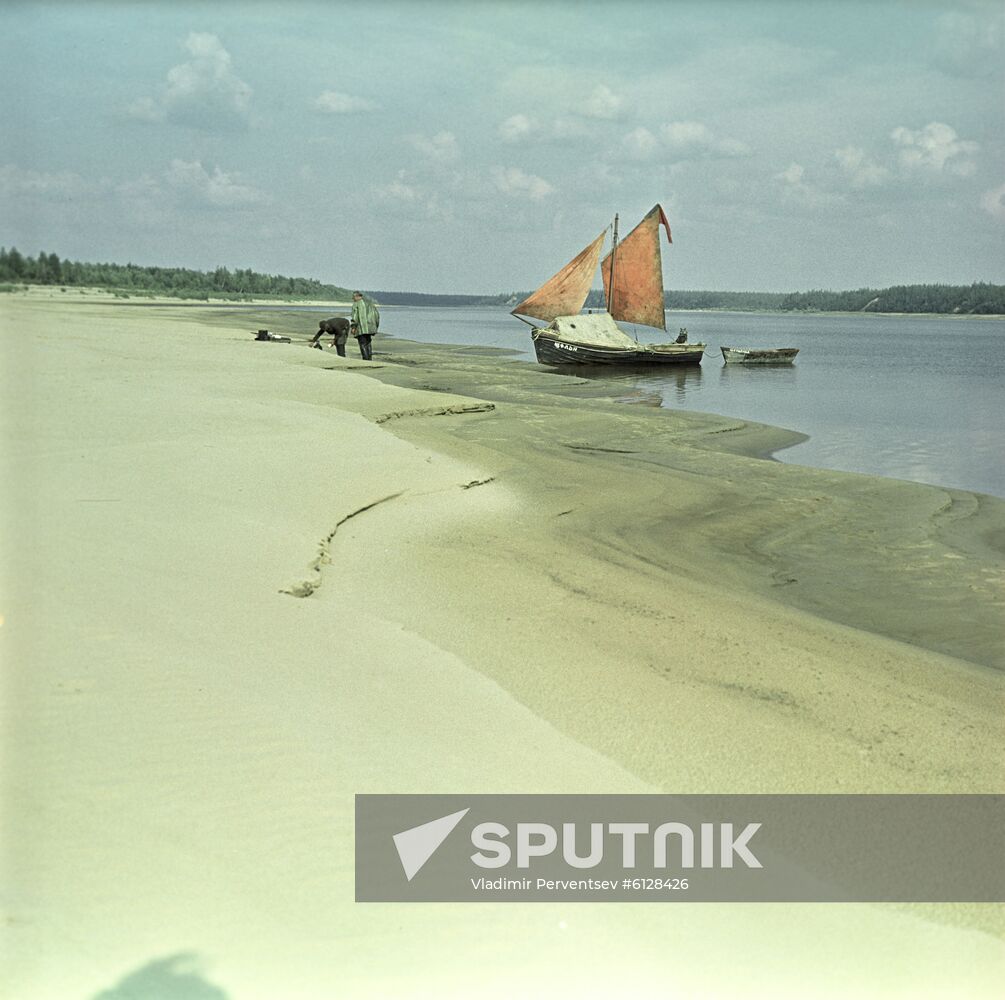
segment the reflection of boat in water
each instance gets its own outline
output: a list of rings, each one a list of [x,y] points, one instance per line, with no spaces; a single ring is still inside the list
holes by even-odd
[[[688,389],[696,391],[700,388],[703,375],[702,365],[691,364],[666,367],[619,365],[582,366],[576,370],[575,375],[580,378],[603,384],[610,392],[617,392],[619,401],[629,401],[638,394],[659,396],[660,406],[673,400],[680,402],[684,400]]]
[[[600,258],[606,230],[569,263],[511,311],[520,318],[527,316],[550,323],[546,328],[530,323],[537,360],[542,364],[623,365],[646,367],[700,363],[705,344],[678,343],[642,345],[623,331],[617,321],[666,330],[659,229],[662,223],[670,240],[670,228],[662,208],[657,204],[635,229],[619,244],[615,217],[612,249],[601,263]],[[607,312],[581,314],[599,262],[601,267]]]
[[[755,349],[733,348],[724,346],[720,348],[725,364],[792,364],[797,354],[799,349],[795,348],[767,349]]]

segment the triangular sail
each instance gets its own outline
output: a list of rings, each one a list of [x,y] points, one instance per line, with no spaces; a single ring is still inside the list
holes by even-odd
[[[562,315],[574,315],[579,313],[589,293],[596,271],[606,230],[556,274],[514,308],[511,313],[529,316],[549,322]]]
[[[659,230],[661,224],[666,228],[668,241],[672,242],[669,224],[661,207],[658,203],[639,224],[600,264],[608,310],[615,320],[666,330]],[[612,255],[614,259],[613,293],[611,278]]]

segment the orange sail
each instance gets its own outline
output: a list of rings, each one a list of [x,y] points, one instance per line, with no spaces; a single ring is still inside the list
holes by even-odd
[[[534,317],[549,322],[562,315],[574,315],[579,313],[589,293],[597,267],[604,238],[606,234],[606,229],[587,247],[556,274],[514,308],[511,313]]]
[[[601,268],[608,310],[615,320],[648,326],[665,330],[664,297],[659,232],[660,223],[666,228],[668,241],[672,242],[669,224],[661,207],[658,203],[639,224],[601,263]],[[612,257],[614,269],[613,282],[611,276]]]

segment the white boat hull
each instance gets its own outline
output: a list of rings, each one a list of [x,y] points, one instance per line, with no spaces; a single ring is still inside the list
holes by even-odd
[[[790,364],[794,361],[799,349],[793,348],[771,349],[749,349],[726,347],[720,347],[725,364]]]

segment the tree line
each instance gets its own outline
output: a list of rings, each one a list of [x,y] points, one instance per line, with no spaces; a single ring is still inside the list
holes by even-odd
[[[200,271],[186,268],[141,266],[133,264],[85,263],[61,259],[57,254],[40,252],[35,258],[0,246],[0,286],[31,284],[102,288],[117,294],[151,294],[187,298],[297,298],[345,301],[352,295],[348,289],[313,279],[264,274],[247,269]],[[971,314],[984,315],[1005,314],[1005,286],[981,282],[968,285],[929,284],[893,286],[885,289],[863,288],[850,291],[816,290],[790,293],[695,291],[674,291],[666,293],[666,307],[677,310],[706,310]],[[513,306],[527,296],[528,292],[509,292],[496,295],[457,295],[404,292],[367,292],[368,296],[386,305],[433,306]],[[590,308],[604,308],[603,292],[592,290],[585,305]]]
[[[943,285],[908,285],[879,289],[870,288],[836,292],[825,290],[786,293],[677,290],[665,293],[665,304],[668,309],[685,311],[694,310],[844,312],[922,313],[1005,315],[1005,285],[975,283],[967,286]],[[517,291],[498,295],[446,295],[400,292],[374,292],[374,297],[383,304],[418,306],[513,306],[530,295],[529,291]],[[603,290],[594,289],[589,294],[583,307],[595,309],[606,308]]]
[[[271,297],[320,299],[346,301],[351,295],[350,290],[313,279],[259,273],[249,269],[230,270],[223,266],[211,271],[200,271],[188,268],[143,266],[133,264],[89,263],[61,259],[57,254],[41,252],[35,257],[23,255],[15,248],[0,247],[0,282],[10,285],[33,284],[67,287],[94,287],[125,295],[132,293],[185,298],[267,298]]]
[[[667,292],[665,298],[667,308],[679,310],[706,310],[838,312],[917,313],[991,315],[1005,314],[1005,286],[981,282],[968,285],[928,284],[894,286],[882,289],[866,288],[848,291],[813,290],[805,292],[775,293],[760,292],[678,291]],[[603,293],[595,290],[586,304],[603,308]]]
[[[964,286],[940,284],[900,285],[882,289],[862,289],[842,292],[816,291],[786,294],[779,307],[783,310],[850,311],[905,313],[1005,314],[1005,285],[996,285],[982,282]]]

